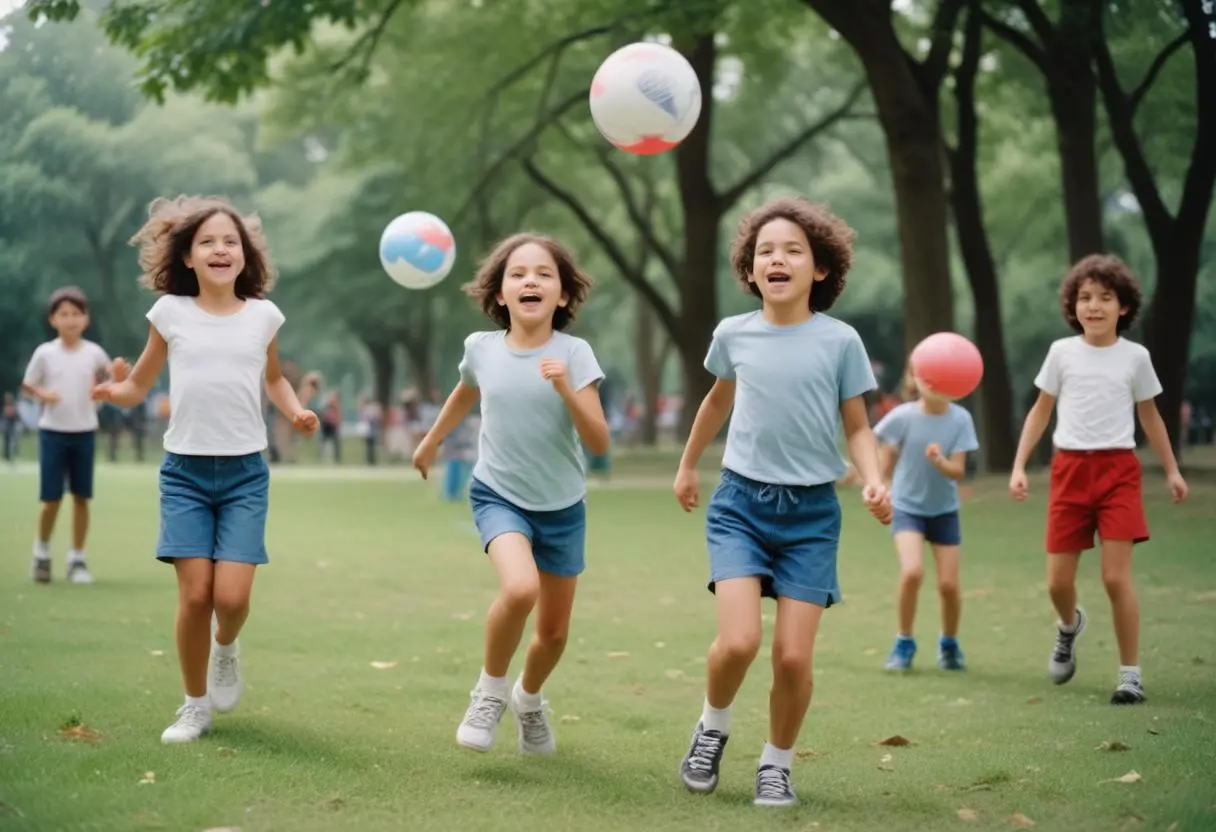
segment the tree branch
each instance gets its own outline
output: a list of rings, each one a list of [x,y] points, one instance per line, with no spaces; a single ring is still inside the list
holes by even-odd
[[[1216,187],[1216,42],[1213,18],[1205,19],[1199,2],[1192,0],[1181,4],[1188,22],[1195,66],[1195,92],[1197,116],[1196,132],[1177,216],[1181,227],[1188,229],[1194,228],[1202,236]]]
[[[1050,20],[1040,7],[1037,0],[1016,0],[1017,5],[1024,15],[1045,49],[1051,50],[1056,34],[1055,29]]]
[[[628,258],[617,243],[591,215],[581,201],[570,192],[562,188],[540,170],[530,156],[522,159],[522,166],[536,184],[565,206],[570,211],[618,269],[622,277],[634,287],[650,305],[671,338],[677,340],[680,327],[679,319],[671,307],[644,275],[634,269]]]
[[[1047,60],[1046,55],[1042,47],[1035,43],[1024,33],[985,12],[980,13],[985,26],[1002,39],[1014,47],[1036,66],[1042,73],[1047,74]]]
[[[1154,59],[1143,79],[1130,95],[1128,101],[1129,106],[1133,115],[1162,70],[1174,53],[1190,41],[1190,28],[1188,27],[1168,44]]]
[[[616,185],[621,195],[627,212],[633,225],[652,252],[658,258],[674,281],[678,279],[682,267],[672,252],[655,234],[651,224],[650,217],[653,211],[653,206],[644,212],[638,205],[623,171],[610,158],[611,148],[605,147],[598,155],[603,166]]]
[[[388,24],[405,0],[391,0],[382,11],[379,17],[372,27],[358,37],[343,57],[330,66],[330,71],[334,73],[342,71],[355,59],[356,55],[362,53],[362,59],[355,75],[357,79],[366,79],[370,63],[381,38]]]
[[[962,8],[964,0],[939,0],[939,4],[931,26],[931,48],[923,64],[924,78],[930,89],[938,89],[949,67],[949,60],[953,47],[954,33],[958,16]]]
[[[723,210],[728,209],[775,168],[794,154],[807,142],[846,116],[867,87],[865,80],[856,83],[841,105],[816,122],[810,125],[758,164],[733,185],[719,195],[719,204]]]

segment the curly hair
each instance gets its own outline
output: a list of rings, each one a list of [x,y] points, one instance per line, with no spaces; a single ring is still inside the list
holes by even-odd
[[[58,308],[65,303],[69,303],[82,313],[87,314],[89,307],[86,295],[78,286],[67,286],[55,290],[50,296],[48,307],[48,316],[54,315]]]
[[[552,325],[554,330],[562,331],[575,319],[578,307],[585,301],[593,280],[578,267],[571,252],[562,244],[550,236],[532,232],[521,232],[505,238],[496,245],[481,263],[472,281],[462,287],[464,292],[478,302],[486,316],[501,328],[510,330],[509,310],[498,302],[509,258],[514,251],[527,244],[535,244],[545,249],[555,261],[562,289],[568,304],[555,310]]]
[[[1078,261],[1067,273],[1060,290],[1060,307],[1065,320],[1071,328],[1080,333],[1085,330],[1076,315],[1077,298],[1082,284],[1091,280],[1116,294],[1120,307],[1127,309],[1126,313],[1121,315],[1117,323],[1116,332],[1120,335],[1134,324],[1142,305],[1142,294],[1139,283],[1129,267],[1122,259],[1113,255],[1091,254]]]
[[[239,299],[264,298],[276,279],[259,217],[243,216],[225,199],[218,197],[179,196],[175,199],[159,198],[150,203],[147,223],[131,238],[130,243],[139,246],[139,263],[143,273],[139,282],[148,289],[161,294],[196,296],[200,293],[197,275],[185,262],[200,226],[217,213],[227,214],[233,221],[240,239],[245,259],[244,269],[235,281],[234,292]]]
[[[845,222],[822,206],[800,197],[786,197],[771,201],[744,216],[740,221],[731,249],[731,263],[736,276],[744,290],[762,298],[760,288],[748,278],[753,270],[757,237],[765,225],[777,219],[785,219],[799,226],[807,237],[816,267],[825,269],[827,273],[824,279],[813,284],[809,301],[811,311],[825,311],[830,309],[845,287],[847,274],[852,264],[852,244],[857,234]]]

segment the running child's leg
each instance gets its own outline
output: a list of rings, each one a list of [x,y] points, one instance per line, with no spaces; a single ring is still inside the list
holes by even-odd
[[[910,669],[916,650],[914,635],[914,624],[920,588],[923,581],[923,556],[924,538],[923,531],[918,529],[896,530],[894,537],[900,568],[900,575],[897,593],[897,633],[893,647],[885,666],[887,670],[905,671]],[[902,522],[905,516],[901,513],[892,524]]]
[[[512,707],[517,717],[520,750],[525,753],[553,753],[556,749],[555,739],[546,711],[547,703],[542,695],[542,687],[558,663],[567,644],[573,605],[578,580],[577,576],[562,576],[540,571],[536,612],[535,633],[527,651],[523,671],[512,692]]]
[[[946,670],[964,670],[964,658],[958,643],[958,636],[961,617],[962,603],[960,584],[960,546],[932,542],[931,546],[934,558],[941,615],[941,630],[939,642],[938,666]]]
[[[1082,609],[1077,605],[1076,576],[1081,553],[1077,551],[1064,553],[1049,553],[1047,559],[1047,580],[1049,595],[1059,618],[1056,640],[1049,663],[1049,670],[1055,684],[1065,684],[1075,675],[1077,663],[1076,650],[1076,640],[1085,630],[1086,618]]]
[[[164,743],[179,743],[193,741],[210,730],[212,719],[207,684],[207,672],[211,646],[211,622],[213,610],[212,594],[213,590],[214,562],[207,557],[177,558],[174,563],[177,578],[179,597],[175,622],[175,633],[179,662],[186,696],[184,705],[177,711],[177,720],[161,734]]]
[[[243,681],[239,660],[240,650],[238,637],[249,614],[251,593],[257,566],[250,563],[230,561],[216,561],[214,570],[213,601],[216,625],[211,646],[211,658],[208,675],[208,688],[215,711],[226,713],[235,709],[243,692]]]
[[[1145,697],[1138,660],[1140,627],[1140,611],[1132,575],[1132,561],[1133,543],[1128,541],[1103,540],[1101,546],[1101,569],[1103,582],[1111,605],[1113,622],[1120,658],[1120,669],[1118,685],[1111,698],[1112,704],[1134,704],[1145,701]]]

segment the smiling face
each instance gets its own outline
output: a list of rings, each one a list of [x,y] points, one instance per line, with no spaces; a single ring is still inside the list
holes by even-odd
[[[1078,285],[1074,313],[1084,332],[1087,339],[1101,341],[1111,340],[1117,335],[1120,318],[1127,313],[1128,308],[1121,305],[1118,294],[1115,290],[1092,278],[1086,278]]]
[[[235,221],[225,212],[217,211],[200,224],[185,259],[186,266],[195,271],[201,288],[208,287],[215,289],[232,286],[243,271],[245,264],[245,256],[240,233]]]
[[[808,305],[811,290],[815,282],[823,280],[826,276],[826,270],[817,267],[806,234],[799,225],[787,219],[779,217],[766,223],[757,234],[754,257],[749,279],[758,289],[766,304],[776,306]]]
[[[89,324],[89,316],[86,310],[70,299],[64,299],[57,304],[54,310],[49,316],[49,322],[52,327],[65,342],[72,343],[78,341]]]
[[[508,257],[504,269],[501,288],[497,294],[497,302],[508,310],[511,324],[530,327],[543,323],[552,323],[556,309],[567,306],[568,298],[563,288],[557,263],[551,253],[542,245],[529,241],[515,248]]]

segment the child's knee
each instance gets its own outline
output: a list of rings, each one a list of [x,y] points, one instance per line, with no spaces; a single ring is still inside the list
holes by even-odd
[[[914,565],[906,565],[901,568],[900,579],[901,583],[914,586],[918,586],[922,583],[924,575],[923,565],[918,564]]]
[[[210,614],[213,609],[213,601],[210,583],[196,582],[189,585],[179,586],[179,602],[183,610],[189,614]]]
[[[564,648],[568,640],[569,628],[568,623],[556,624],[538,623],[536,631],[536,641],[545,648],[552,650]]]
[[[215,612],[219,615],[226,617],[238,617],[247,613],[249,606],[249,594],[241,589],[235,589],[216,586],[212,594],[212,602]]]
[[[61,505],[62,500],[46,500],[41,502],[41,510],[45,513],[53,513],[58,511]]]
[[[725,661],[732,664],[750,664],[755,658],[759,651],[761,643],[761,634],[758,628],[754,630],[745,630],[719,634],[715,642],[715,649]]]
[[[1120,569],[1109,569],[1104,567],[1102,571],[1102,581],[1109,596],[1121,596],[1131,592],[1133,588],[1132,578],[1130,570]]]
[[[804,683],[810,681],[812,662],[812,653],[810,648],[795,647],[774,643],[772,659],[774,678],[786,682]]]
[[[87,508],[90,502],[90,498],[88,497],[77,494],[72,494],[72,499],[73,503],[76,508]]]
[[[958,596],[960,589],[958,579],[953,576],[939,576],[937,584],[939,593],[941,596],[953,598]]]
[[[524,613],[529,612],[535,607],[539,593],[539,582],[534,575],[516,577],[503,581],[500,587],[499,598],[501,603],[509,610],[516,613]]]

